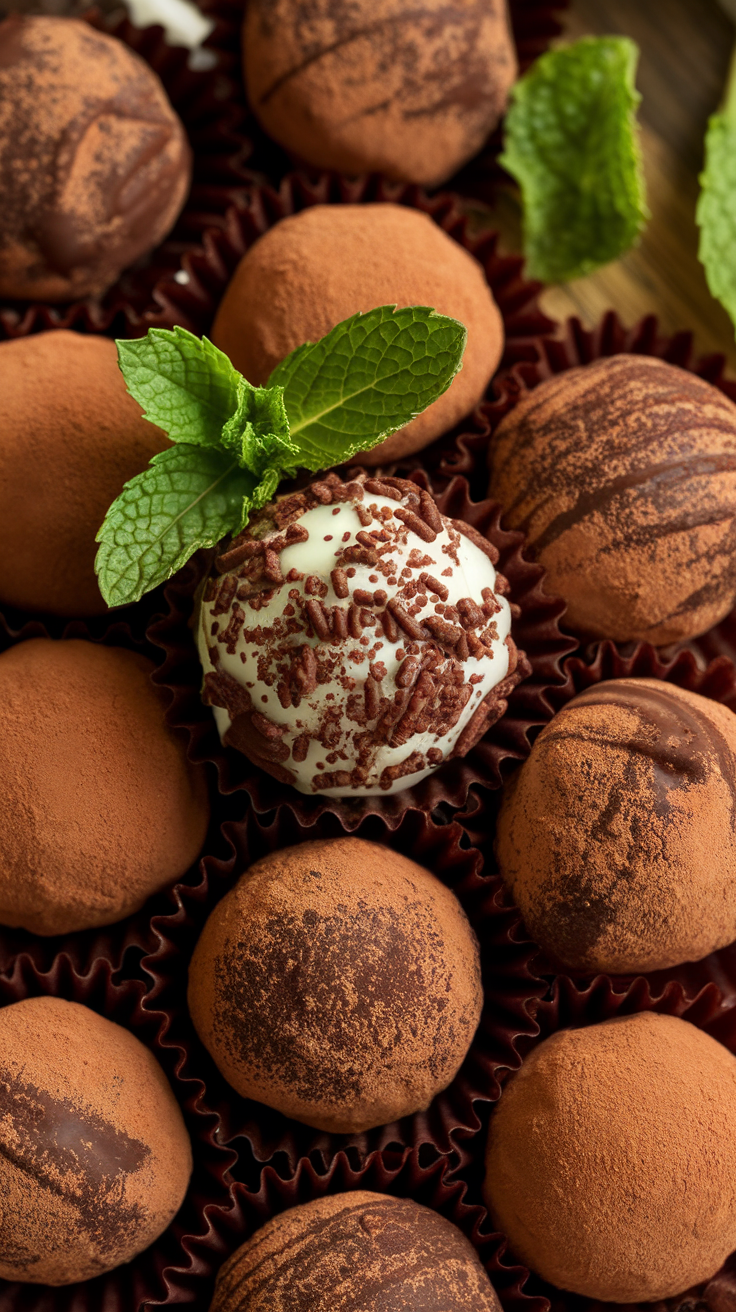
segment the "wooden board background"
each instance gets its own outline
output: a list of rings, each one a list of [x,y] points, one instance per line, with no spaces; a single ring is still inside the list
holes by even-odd
[[[652,216],[638,247],[592,276],[544,291],[542,307],[558,320],[574,313],[592,327],[609,308],[615,308],[628,326],[647,313],[656,312],[665,333],[692,328],[698,353],[724,352],[731,372],[736,372],[736,340],[729,316],[711,297],[697,255],[698,236],[694,218],[707,120],[721,100],[736,37],[735,27],[715,0],[572,0],[564,19],[566,37],[574,39],[584,34],[629,34],[642,49],[636,84],[643,97],[639,112],[649,205]],[[505,250],[520,250],[520,209],[512,189],[503,192],[494,207],[494,222],[503,232]]]

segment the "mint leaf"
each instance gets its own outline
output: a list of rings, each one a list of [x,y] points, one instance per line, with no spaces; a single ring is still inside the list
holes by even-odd
[[[150,330],[146,339],[118,343],[120,365],[130,392],[177,444],[153,458],[149,468],[128,483],[109,510],[99,532],[96,568],[101,592],[110,607],[133,602],[181,568],[198,548],[215,546],[224,536],[241,531],[252,513],[274,498],[281,478],[295,474],[298,465],[316,471],[344,461],[402,427],[445,391],[460,367],[467,334],[463,325],[422,306],[399,310],[386,305],[343,322],[318,343],[301,346],[275,370],[266,388],[254,388],[206,338],[200,341],[184,330]]]
[[[119,364],[129,392],[141,406],[147,419],[164,430],[172,441],[203,446],[220,446],[223,427],[236,410],[239,400],[238,383],[241,377],[226,355],[205,338],[199,339],[180,326],[173,329],[150,329],[145,338],[117,341]]]
[[[298,462],[298,449],[289,439],[290,430],[281,387],[256,388],[239,375],[237,410],[222,428],[221,443],[224,448],[233,452],[240,464],[254,474],[261,475],[270,463],[294,472]]]
[[[298,463],[313,472],[349,460],[352,456],[375,445],[408,422],[446,391],[460,367],[467,336],[465,326],[426,307],[399,309],[386,305],[343,321],[318,343],[301,346],[275,368],[267,386],[283,388],[283,399],[289,421],[291,441],[298,447]]]
[[[626,37],[587,37],[542,55],[514,88],[506,123],[504,150],[499,161],[520,184],[524,209],[524,244],[529,276],[548,282],[563,281],[585,275],[620,256],[633,245],[648,218],[635,113],[640,97],[634,86],[638,47]]]
[[[272,496],[273,478],[266,479],[265,490],[258,486],[253,476],[238,467],[231,454],[183,444],[156,455],[147,469],[127,483],[122,493],[112,505],[96,538],[100,545],[95,563],[100,591],[110,607],[136,601],[183,566],[198,548],[215,546],[226,534],[244,527],[251,507],[263,505]]]
[[[699,258],[705,269],[708,286],[713,296],[720,301],[736,325],[736,151],[736,76],[732,73],[723,109],[709,119],[705,143],[705,166],[700,178],[701,191],[696,212],[696,220],[700,229]]]

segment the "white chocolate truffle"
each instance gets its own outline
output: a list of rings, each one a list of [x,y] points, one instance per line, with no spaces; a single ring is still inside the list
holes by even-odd
[[[464,755],[503,710],[517,662],[505,581],[494,569],[495,549],[470,527],[441,516],[431,496],[406,480],[362,477],[347,484],[334,474],[263,509],[221,557],[204,591],[198,622],[198,644],[204,671],[204,701],[213,706],[222,742],[243,751],[253,763],[302,792],[335,796],[372,795],[397,791],[418,783],[452,755]]]

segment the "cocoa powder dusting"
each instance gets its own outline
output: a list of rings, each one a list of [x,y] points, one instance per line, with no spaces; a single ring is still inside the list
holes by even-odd
[[[2,443],[0,447],[0,601],[26,610],[76,616],[106,613],[94,570],[95,536],[110,505],[127,481],[142,471],[153,456],[170,445],[163,432],[143,418],[140,407],[128,393],[119,367],[114,342],[98,336],[56,330],[0,343],[0,395],[2,399]]]
[[[0,772],[4,802],[0,816],[0,923],[50,935],[113,923],[138,909],[148,897],[183,874],[198,854],[205,837],[210,812],[203,770],[186,762],[185,746],[164,723],[164,708],[149,678],[154,666],[140,655],[79,640],[31,639],[0,654]]]
[[[480,400],[504,350],[502,320],[479,263],[426,216],[410,209],[388,203],[362,205],[315,206],[282,220],[253,245],[236,269],[215,317],[211,338],[253,384],[264,384],[276,365],[303,341],[316,341],[344,319],[378,305],[427,305],[462,322],[469,332],[462,368],[447,391],[407,426],[361,456],[361,463],[371,465],[396,460],[427,445],[462,419]]]
[[[536,1047],[508,1083],[490,1122],[485,1193],[495,1227],[507,1235],[515,1257],[558,1287],[593,1299],[628,1304],[656,1301],[677,1295],[711,1278],[736,1246],[736,1058],[716,1040],[678,1017],[641,1013],[585,1028],[559,1032]]]
[[[191,961],[188,1005],[199,1034],[233,1088],[312,1126],[340,1134],[386,1123],[424,1107],[452,1080],[466,1053],[479,1019],[482,1000],[477,941],[455,896],[426,870],[387,848],[351,837],[303,844],[257,861],[209,917]]]
[[[351,174],[378,172],[400,180],[434,186],[445,180],[478,151],[502,114],[518,68],[504,0],[467,0],[463,5],[449,5],[443,0],[424,0],[412,6],[389,0],[256,0],[248,6],[243,36],[246,83],[252,108],[272,137],[310,165]]]
[[[527,394],[500,424],[489,452],[491,476],[489,494],[503,503],[505,524],[527,533],[527,544],[548,572],[548,587],[569,602],[565,621],[584,635],[621,641],[646,640],[659,644],[686,640],[716,625],[736,602],[736,405],[700,377],[654,358],[622,354],[564,372]]]
[[[311,1201],[291,1209],[267,1222],[220,1269],[211,1312],[323,1312],[353,1312],[370,1308],[382,1312],[403,1312],[410,1308],[436,1312],[501,1312],[500,1304],[477,1255],[464,1235],[441,1215],[412,1201],[361,1191]]]
[[[575,969],[627,972],[655,970],[699,959],[736,939],[736,715],[724,706],[670,684],[645,678],[606,681],[573,698],[539,735],[529,757],[505,791],[497,829],[497,853],[500,866],[533,936],[555,960]]]
[[[89,1279],[134,1257],[165,1229],[182,1202],[191,1170],[191,1147],[181,1114],[162,1071],[150,1053],[129,1033],[80,1005],[44,996],[0,1009],[0,1188],[3,1200],[3,1224],[0,1236],[0,1277],[56,1285]]]

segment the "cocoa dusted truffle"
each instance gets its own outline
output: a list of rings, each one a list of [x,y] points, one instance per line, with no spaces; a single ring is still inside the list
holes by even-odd
[[[508,1236],[514,1255],[552,1284],[588,1298],[626,1304],[656,1301],[678,1295],[713,1276],[736,1245],[736,1058],[712,1038],[679,1017],[642,1013],[581,1029],[560,1031],[536,1047],[507,1085],[490,1123],[485,1194],[494,1225]]]
[[[272,1219],[235,1252],[220,1270],[210,1312],[260,1312],[266,1308],[298,1308],[300,1312],[372,1312],[406,1312],[411,1308],[449,1312],[501,1312],[501,1306],[478,1257],[464,1234],[439,1214],[410,1200],[362,1191],[321,1198],[292,1208]]]
[[[700,958],[736,940],[736,716],[731,710],[696,694],[654,679],[619,679],[595,685],[569,702],[540,733],[528,758],[504,792],[497,830],[497,860],[532,935],[558,963],[577,970],[627,972],[661,969]]]
[[[217,570],[205,587],[198,623],[199,652],[205,672],[203,699],[213,707],[223,742],[245,753],[254,764],[302,792],[344,796],[389,793],[418,783],[451,756],[464,755],[507,707],[504,699],[516,681],[517,652],[511,636],[506,580],[495,572],[496,549],[467,524],[441,516],[428,492],[405,480],[360,478],[347,484],[333,474],[264,508],[216,562]]]
[[[692,374],[654,358],[623,354],[564,372],[528,393],[500,424],[490,449],[490,494],[503,504],[506,524],[527,533],[527,546],[547,571],[547,587],[568,601],[566,623],[584,635],[621,641],[644,639],[659,645],[688,639],[709,629],[730,611],[736,600],[735,510],[736,506],[736,406],[713,386]]]
[[[146,63],[115,38],[94,30],[84,21],[63,17],[12,15],[0,23],[0,296],[54,302],[104,293],[126,267],[158,245],[173,226],[189,190],[192,157],[183,128],[159,80]]]
[[[205,837],[210,813],[203,769],[188,764],[184,745],[166,725],[162,703],[151,681],[152,663],[136,653],[77,640],[31,639],[0,654],[0,776],[3,804],[0,810],[0,923],[49,936],[114,923],[138,909],[150,895],[174,882],[197,857]]]
[[[362,1131],[422,1110],[452,1081],[467,1052],[480,1017],[482,998],[478,942],[455,895],[426,870],[390,849],[352,837],[304,843],[267,856],[251,867],[208,917],[190,966],[189,1007],[196,1029],[226,1079],[242,1096],[252,1097],[306,1124],[335,1133]]]
[[[446,392],[413,421],[360,458],[363,464],[373,465],[391,461],[422,448],[460,421],[481,399],[503,353],[504,333],[501,316],[478,262],[428,217],[414,209],[387,203],[315,206],[282,220],[259,239],[239,263],[213,322],[212,338],[250,382],[262,386],[280,361],[305,341],[315,342],[346,318],[384,304],[425,305],[464,324],[469,334],[461,369]]]
[[[58,330],[0,343],[0,389],[2,422],[0,426],[0,602],[26,609],[74,617],[106,612],[107,608],[94,575],[95,537],[109,506],[126,481],[141,472],[153,455],[170,445],[162,432],[144,419],[139,406],[128,393],[118,365],[115,344],[108,339]]]
[[[0,1186],[3,1202],[3,1240],[0,1255],[0,1278],[58,1286],[91,1279],[129,1260],[149,1246],[168,1226],[184,1200],[192,1167],[191,1146],[182,1115],[164,1075],[151,1053],[128,1031],[83,1006],[56,998],[38,997],[0,1008]]]
[[[400,0],[312,0],[307,10],[296,0],[251,0],[247,7],[243,37],[246,86],[252,108],[269,135],[307,164],[351,174],[381,172],[392,178],[432,186],[442,183],[480,149],[503,113],[518,69],[505,0],[466,0],[460,5],[428,0],[409,7]]]

